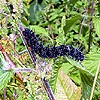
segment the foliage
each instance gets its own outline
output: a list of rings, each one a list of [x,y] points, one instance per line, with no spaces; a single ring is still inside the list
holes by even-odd
[[[47,100],[47,96],[43,86],[41,82],[41,77],[47,76],[46,77],[49,82],[55,96],[56,96],[57,100],[62,100],[59,98],[61,92],[62,92],[61,96],[64,96],[63,100],[68,100],[66,99],[72,100],[76,99],[77,100],[81,99],[90,100],[91,91],[93,88],[93,84],[95,84],[94,79],[96,75],[98,65],[100,67],[99,63],[100,61],[100,9],[99,11],[100,5],[100,1],[98,0],[42,0],[39,3],[39,0],[11,0],[7,1],[5,0],[0,0],[0,5],[0,43],[5,51],[3,53],[0,46],[0,92],[0,98],[3,99],[3,89],[6,88],[7,94],[7,98],[12,99],[16,98],[14,96],[12,97],[13,93],[17,95],[17,99],[20,100],[23,98],[27,100],[42,100],[41,99]],[[46,71],[40,72],[36,66],[33,67],[32,63],[25,47],[21,38],[20,37],[19,26],[20,22],[25,28],[27,27],[34,31],[39,38],[43,45],[48,46],[65,44],[72,45],[77,48],[81,49],[85,56],[85,60],[81,62],[75,61],[67,57],[59,57],[55,59],[45,59],[46,62],[46,66],[42,65],[45,70],[49,69],[48,73],[44,74]],[[26,71],[25,73],[21,72],[22,76],[24,80],[19,79],[15,82],[13,77],[15,72],[13,68],[9,70],[4,70],[10,66],[5,56],[5,52],[6,52],[11,60],[16,66],[16,68],[30,68],[35,71],[31,73]],[[95,88],[93,92],[92,99],[95,100],[99,100],[100,96],[100,75],[98,72],[98,78],[96,79],[96,83]],[[42,67],[41,63],[44,59],[40,58],[36,55],[38,62]],[[52,75],[50,69],[52,65]],[[16,94],[14,91],[15,88]],[[19,76],[14,75],[17,77]]]

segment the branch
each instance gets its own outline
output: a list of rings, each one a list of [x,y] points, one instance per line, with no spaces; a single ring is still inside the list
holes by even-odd
[[[42,79],[41,79],[45,89],[49,98],[49,100],[55,100],[54,95],[53,97],[53,93],[48,82],[45,78],[45,77]]]
[[[90,32],[89,37],[88,48],[88,52],[90,52],[90,48],[92,40],[92,35],[93,27],[92,22],[92,18],[94,11],[94,0],[92,0],[92,7],[90,11],[90,17],[91,15],[90,24]]]
[[[24,28],[20,23],[19,28],[19,29],[21,36],[21,37],[26,48],[30,56],[32,61],[34,64],[35,66],[36,64],[36,57],[34,53],[30,50],[29,50],[26,40],[24,38],[23,33],[25,29]]]

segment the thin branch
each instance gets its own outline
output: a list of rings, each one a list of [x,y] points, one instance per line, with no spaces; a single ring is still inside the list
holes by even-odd
[[[81,24],[79,32],[79,38],[77,39],[80,39],[80,34],[82,33],[82,29],[85,21],[86,20],[86,16],[88,12],[88,10],[86,6],[84,16],[82,21]]]
[[[92,35],[93,27],[92,22],[92,18],[94,11],[94,0],[92,2],[92,7],[90,13],[91,18],[90,21],[90,32],[89,37],[88,48],[88,52],[90,52],[90,48],[92,40]]]
[[[49,100],[55,100],[54,95],[53,97],[53,93],[48,82],[45,78],[45,76],[42,80],[44,86],[46,91],[47,91],[47,94],[49,98]]]
[[[86,12],[82,21],[81,24],[79,31],[78,40],[80,40],[80,34],[81,36],[83,26],[86,19],[87,9]],[[78,45],[77,44],[77,46],[78,46]]]
[[[17,95],[16,88],[12,88],[14,89],[14,100],[17,100]],[[14,83],[16,84],[16,79],[14,79]],[[13,76],[16,76],[16,72],[15,75]]]
[[[19,28],[21,35],[21,37],[26,48],[30,56],[32,61],[34,64],[35,66],[36,64],[36,57],[34,53],[30,50],[29,50],[26,40],[24,38],[23,33],[24,29],[22,25],[20,23]]]
[[[16,88],[12,88],[14,89],[14,100],[17,100],[17,93]],[[14,43],[14,48],[16,52],[16,39],[12,42]],[[14,57],[16,57],[16,53],[14,53]],[[14,81],[16,85],[16,78]],[[15,75],[13,76],[16,76],[16,72]]]
[[[4,88],[4,100],[6,100],[6,88]]]

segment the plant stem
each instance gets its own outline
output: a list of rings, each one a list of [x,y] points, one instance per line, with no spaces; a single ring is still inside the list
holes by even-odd
[[[42,82],[44,86],[46,91],[49,98],[49,100],[55,100],[54,95],[53,97],[53,93],[48,82],[45,78],[45,76],[42,80]]]
[[[4,88],[4,100],[6,100],[6,88]]]
[[[88,100],[92,100],[93,94],[95,88],[96,82],[100,69],[100,60],[99,62],[96,73],[94,80],[93,85],[91,92],[90,99]]]
[[[34,53],[32,52],[30,51],[32,50],[29,50],[26,40],[24,38],[23,33],[24,29],[22,25],[19,25],[19,29],[21,34],[21,37],[26,48],[30,56],[32,61],[34,64],[35,66],[36,64],[36,57]]]
[[[90,48],[92,40],[92,35],[93,27],[92,22],[92,18],[94,11],[94,0],[92,2],[92,7],[90,11],[90,17],[91,15],[90,24],[90,32],[89,37],[88,48],[88,52],[90,52]]]
[[[79,31],[78,39],[80,42],[80,39],[82,31],[83,26],[86,19],[87,10],[84,15],[84,17],[81,23],[81,25]],[[78,43],[77,46],[78,48]]]

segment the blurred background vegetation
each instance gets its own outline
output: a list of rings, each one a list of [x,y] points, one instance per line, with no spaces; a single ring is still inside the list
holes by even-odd
[[[51,46],[56,45],[58,46],[62,44],[72,45],[76,48],[80,49],[85,55],[85,60],[81,62],[75,61],[68,57],[59,57],[55,59],[45,59],[47,64],[44,68],[46,71],[46,67],[49,71],[45,74],[45,76],[49,82],[55,96],[56,100],[100,100],[100,73],[99,75],[100,67],[100,11],[100,0],[1,0],[0,3],[0,43],[9,56],[11,60],[16,66],[16,68],[27,68],[36,69],[34,65],[34,68],[28,54],[25,50],[25,47],[20,37],[19,26],[20,22],[25,28],[27,27],[34,31],[42,43],[46,46]],[[23,82],[15,78],[14,80],[14,70],[4,70],[10,66],[6,58],[5,60],[5,54],[1,49],[0,56],[0,100],[11,100],[48,100],[45,90],[40,80],[44,74],[43,72],[39,74],[37,71],[32,73],[28,72],[21,72],[23,80]],[[41,62],[42,59],[37,56],[38,62]]]

